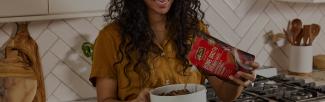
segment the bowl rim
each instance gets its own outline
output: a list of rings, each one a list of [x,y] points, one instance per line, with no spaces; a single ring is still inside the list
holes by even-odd
[[[189,85],[198,86],[199,87],[197,91],[196,92],[192,92],[189,94],[182,95],[170,96],[163,96],[154,94],[153,92],[159,89],[167,87],[176,86],[180,85],[184,85],[186,84],[174,84],[166,85],[154,88],[155,89],[150,90],[150,95],[152,95],[158,97],[175,97],[184,96],[191,95],[197,93],[202,92],[206,94],[207,90],[205,86],[201,84],[196,84],[195,84],[190,83],[186,85]]]

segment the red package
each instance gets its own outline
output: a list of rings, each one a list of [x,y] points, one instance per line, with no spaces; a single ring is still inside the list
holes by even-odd
[[[206,72],[206,73],[214,75],[220,78],[228,79],[229,75],[234,75],[239,71],[247,72],[251,72],[253,69],[249,66],[245,64],[243,64],[247,61],[254,61],[255,57],[254,55],[248,53],[238,49],[223,42],[207,34],[203,33],[201,33],[196,36],[192,45],[192,48],[188,55],[188,60],[200,70]]]

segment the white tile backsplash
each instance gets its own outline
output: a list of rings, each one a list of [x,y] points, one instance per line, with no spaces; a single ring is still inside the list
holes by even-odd
[[[35,41],[37,41],[40,55],[43,56],[48,49],[52,47],[52,44],[53,46],[58,38],[57,36],[48,30],[47,29],[38,37],[40,38]]]
[[[206,0],[210,6],[211,8],[215,8],[213,9],[220,14],[221,14],[223,15],[219,15],[224,19],[222,20],[225,20],[232,29],[235,28],[240,21],[240,20],[237,16],[229,6],[230,5],[227,5],[225,1],[221,0]],[[217,6],[212,6],[214,5],[219,5]]]
[[[266,13],[272,20],[274,24],[280,28],[281,28],[281,33],[282,31],[282,29],[287,27],[288,21],[289,20],[286,20],[280,12],[273,4],[269,4],[269,6],[265,9]],[[293,17],[292,19],[294,19]]]
[[[210,26],[211,27],[215,28],[215,30],[217,30],[225,39],[229,44],[234,46],[235,45],[240,41],[240,37],[235,33],[233,29],[232,30],[230,26],[228,26],[228,25],[222,18],[219,14],[213,13],[216,12],[212,9],[214,8],[209,7],[206,12],[206,16],[207,22]]]
[[[77,73],[82,76],[82,77],[84,80],[88,80],[90,73],[90,64],[86,61],[84,59],[80,54],[73,50],[66,44],[61,40],[58,40],[55,45],[51,48],[51,52],[53,52],[57,57],[58,55],[59,59],[65,63],[72,69]]]
[[[238,48],[244,51],[248,51],[248,50],[252,44],[254,44],[255,41],[257,37],[258,36],[262,33],[259,32],[263,31],[264,26],[266,25],[269,20],[269,18],[267,18],[266,13],[265,15],[264,13],[260,15],[257,19],[252,25],[248,31],[248,33],[247,31],[248,36],[244,36],[241,40],[241,42],[237,45],[237,49]]]
[[[239,18],[243,18],[252,7],[255,3],[257,1],[255,0],[241,0],[241,1],[237,8],[235,9],[234,10],[235,14],[236,13]]]
[[[50,50],[52,52],[58,57],[62,60],[64,60],[69,54],[69,52],[73,52],[73,50],[64,42],[60,39],[61,40],[59,40],[54,44]]]
[[[29,25],[29,31],[31,36],[35,39],[37,39],[41,33],[43,33],[47,28],[50,21],[37,21],[35,22],[31,22]]]
[[[80,19],[73,19],[65,20],[68,24],[72,26],[72,28],[73,28],[88,41],[93,42],[95,41],[93,40],[95,40],[97,36],[99,31],[98,30],[96,27],[87,20],[83,18],[78,18]]]
[[[240,3],[241,0],[225,0],[225,1],[232,9],[236,9]]]
[[[76,30],[72,28],[65,22],[61,20],[58,21],[54,22],[53,22],[49,25],[49,29],[69,45],[69,47],[70,47],[76,50],[80,50],[81,44],[83,44],[79,42],[82,42],[87,41],[85,39],[81,37],[81,36]]]
[[[61,102],[56,96],[52,95],[48,97],[47,102]]]
[[[6,32],[4,32],[0,30],[0,45],[3,45],[6,41],[7,43],[8,38],[10,37],[4,33]],[[0,50],[1,48],[3,46],[0,46]]]
[[[56,91],[56,90],[60,84],[62,82],[56,78],[53,74],[49,74],[46,78],[45,76],[45,82],[44,80],[45,84],[46,95],[47,99],[51,99],[48,97],[51,96],[54,91]]]
[[[73,72],[68,66],[63,63],[59,63],[53,71],[52,73],[68,86],[70,88],[79,95],[83,98],[95,97],[96,95],[96,93],[95,88],[94,88],[88,83],[84,81],[86,80],[81,79],[80,76]]]
[[[201,1],[201,10],[206,11],[206,10],[209,6],[206,1]]]
[[[76,93],[69,88],[65,85],[62,83],[61,83],[58,88],[57,88],[53,94],[57,99],[55,99],[55,102],[58,98],[59,102],[67,102],[79,99],[81,97],[76,94],[78,93]]]
[[[105,19],[102,17],[94,17],[94,18],[91,22],[96,28],[100,30],[101,29],[105,26]]]
[[[248,52],[252,54],[257,55],[260,53],[268,39],[266,39],[267,35],[266,36],[264,31],[260,31],[258,36],[254,42],[260,42],[258,43],[252,43],[251,47],[249,48]]]
[[[16,33],[17,27],[15,23],[5,23],[7,24],[3,25],[2,30],[8,35],[10,35],[14,33],[15,31]]]
[[[46,53],[44,57],[41,58],[43,71],[43,75],[46,76],[51,72],[58,62],[60,62],[60,59],[56,57],[53,53],[49,51],[49,52]]]
[[[291,8],[291,7],[286,4],[279,2],[274,1],[272,2],[277,8],[281,8],[281,10],[279,10],[281,13],[286,19],[286,20],[290,20],[290,19],[298,17],[298,16],[294,9]]]
[[[248,12],[244,18],[243,18],[241,22],[235,30],[238,35],[242,37],[245,35],[251,26],[252,25],[253,25],[255,21],[261,13],[266,6],[268,4],[269,0],[257,0],[255,5],[253,5],[252,9],[249,11]]]
[[[262,65],[277,67],[280,67],[286,69],[288,65],[288,51],[284,48],[279,48],[270,42],[266,37],[265,33],[271,31],[275,33],[281,33],[283,28],[286,28],[288,20],[297,17],[301,17],[304,23],[317,23],[324,27],[325,25],[325,4],[312,4],[275,2],[275,0],[199,0],[203,3],[201,9],[206,12],[205,20],[209,25],[209,30],[211,35],[225,42],[254,54],[256,57],[256,61]],[[93,88],[88,80],[91,68],[91,60],[82,55],[81,44],[85,41],[91,41],[93,43],[99,32],[106,24],[103,17],[90,17],[88,18],[82,18],[59,20],[45,21],[31,22],[29,28],[31,35],[37,42],[39,46],[39,50],[41,57],[43,70],[45,78],[47,96],[48,102],[64,102],[82,98],[92,97],[96,96],[95,89]],[[8,40],[12,33],[16,31],[16,23],[0,23],[0,43],[1,45]],[[313,46],[314,50],[314,54],[325,54],[325,37],[324,33],[325,29],[322,29]]]
[[[256,60],[256,62],[262,65],[266,62],[269,57],[269,53],[268,52],[263,49],[265,48],[262,48],[259,53],[260,54],[254,54],[257,55]]]

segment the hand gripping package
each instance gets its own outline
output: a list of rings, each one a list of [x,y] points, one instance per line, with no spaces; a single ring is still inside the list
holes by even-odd
[[[199,33],[201,34],[197,34],[192,44],[192,48],[187,57],[190,62],[200,70],[204,72],[209,74],[214,75],[220,78],[227,79],[231,75],[235,75],[239,71],[247,72],[249,73],[254,69],[249,66],[250,65],[245,64],[245,62],[250,62],[254,61],[255,57],[254,55],[248,53],[238,49],[223,42],[209,35],[202,32]]]

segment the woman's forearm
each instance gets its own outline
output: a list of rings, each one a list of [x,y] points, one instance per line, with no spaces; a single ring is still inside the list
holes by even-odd
[[[215,90],[219,90],[221,91],[216,91],[216,93],[219,97],[219,98],[225,102],[230,102],[234,100],[238,97],[239,97],[242,92],[244,88],[243,86],[236,85],[232,83],[227,82],[223,82],[223,86],[222,84],[221,88]]]
[[[225,102],[230,102],[235,99],[240,95],[244,88],[244,87],[228,82],[226,82],[217,78],[218,77],[212,76],[208,76],[207,78],[210,84],[215,91],[218,98]]]

